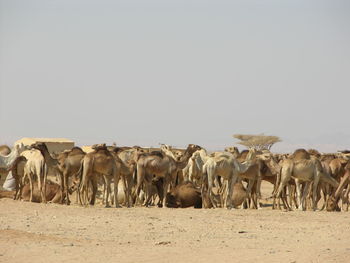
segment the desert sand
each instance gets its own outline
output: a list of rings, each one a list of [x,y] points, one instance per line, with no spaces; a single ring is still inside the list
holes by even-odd
[[[17,201],[2,197],[0,201],[0,262],[239,262],[350,262],[350,213],[342,212],[308,211],[304,212],[298,211],[285,212],[280,210],[272,210],[270,206],[266,206],[261,210],[195,209],[145,208],[141,207],[131,208],[105,208],[100,205],[92,207],[82,207],[74,204],[70,206],[51,204],[41,204]]]

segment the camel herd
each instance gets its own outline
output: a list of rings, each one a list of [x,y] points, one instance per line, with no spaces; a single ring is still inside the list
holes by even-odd
[[[305,210],[309,208],[313,210],[324,209],[331,211],[348,210],[350,186],[350,159],[348,153],[322,154],[315,150],[298,149],[292,154],[274,154],[269,151],[244,150],[240,153],[236,147],[228,147],[224,151],[209,153],[203,148],[190,143],[185,150],[176,150],[164,143],[157,152],[136,146],[132,147],[118,147],[101,144],[93,145],[93,152],[85,153],[81,148],[76,147],[53,156],[49,152],[45,143],[37,142],[28,147],[18,143],[10,153],[8,147],[0,146],[0,171],[11,171],[16,183],[14,199],[34,201],[63,203],[70,205],[73,192],[76,197],[76,202],[83,206],[95,204],[99,189],[102,194],[102,201],[107,208],[111,205],[117,207],[124,206],[128,207],[137,206],[182,207],[209,208],[224,207],[229,209],[238,208],[261,208],[261,182],[266,181],[272,184],[273,209],[282,207],[288,210],[296,209]],[[49,172],[57,175],[59,184],[52,183],[46,178]],[[322,206],[317,205],[322,198]]]

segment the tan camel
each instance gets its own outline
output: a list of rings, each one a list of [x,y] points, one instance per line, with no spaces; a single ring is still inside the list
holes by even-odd
[[[317,188],[320,181],[323,181],[333,186],[334,187],[338,187],[338,182],[323,170],[321,163],[317,158],[311,157],[307,151],[303,149],[298,149],[287,159],[282,162],[281,175],[281,179],[277,193],[277,197],[281,196],[282,191],[287,184],[291,178],[294,178],[296,185],[298,203],[298,207],[301,211],[306,209],[306,203],[305,205],[306,198],[310,184],[313,183],[312,200],[313,211],[317,209]],[[305,182],[303,194],[301,194],[301,182]]]
[[[335,190],[334,195],[329,197],[326,207],[327,211],[334,211],[338,209],[338,203],[340,199],[342,200],[342,204],[340,208],[341,211],[343,211],[343,207],[344,203],[347,204],[346,211],[348,210],[349,203],[350,181],[350,162],[348,162],[344,166],[344,161],[346,160],[342,158],[338,158],[331,161],[330,165],[332,172],[333,177],[335,177],[340,183],[337,189]],[[345,193],[344,191],[345,188]]]
[[[120,177],[120,173],[117,171],[117,167],[115,159],[113,155],[107,148],[104,144],[99,146],[95,147],[94,151],[89,153],[85,155],[82,161],[81,166],[79,170],[80,180],[80,184],[78,194],[78,196],[80,203],[86,205],[89,199],[88,196],[88,183],[91,182],[92,184],[92,196],[90,200],[90,205],[94,205],[96,197],[97,187],[97,175],[103,175],[106,186],[106,197],[105,206],[109,208],[109,197],[111,189],[111,180],[114,179],[114,203],[116,207],[119,207],[118,198],[118,185]]]
[[[124,150],[116,148],[111,151],[115,159],[117,170],[118,173],[123,182],[123,188],[125,195],[125,204],[128,208],[132,206],[132,199],[131,195],[133,183],[133,175],[135,171],[136,167],[136,156],[130,157],[133,159],[125,160],[125,161],[121,158],[119,157],[121,156],[125,157],[126,155],[121,153],[125,151]],[[136,153],[137,152],[136,148],[133,152],[129,149],[127,149],[128,153],[132,152]]]
[[[66,200],[66,204],[69,205],[70,201],[68,191],[70,187],[69,186],[69,178],[70,178],[78,173],[81,165],[82,160],[86,154],[81,148],[77,147],[73,147],[70,151],[66,151],[58,155],[57,159],[59,163],[59,170],[61,171],[60,176],[61,174],[61,186],[66,197],[65,200]],[[73,179],[77,180],[77,177]]]
[[[138,196],[141,189],[141,185],[145,183],[145,192],[147,193],[151,188],[151,184],[154,175],[157,178],[163,178],[163,191],[161,201],[158,205],[165,207],[165,200],[169,185],[174,186],[176,177],[176,172],[186,166],[189,159],[195,151],[201,149],[201,147],[193,144],[189,144],[184,154],[178,162],[173,158],[161,152],[155,152],[140,154],[137,163],[137,177],[136,196]],[[148,196],[145,203],[148,204],[149,202],[150,195],[146,194]]]
[[[202,189],[202,196],[206,196],[205,192],[208,191],[209,199],[213,207],[218,207],[214,199],[213,189],[214,185],[214,180],[217,187],[219,187],[217,176],[221,176],[221,178],[228,181],[227,184],[228,190],[225,195],[221,199],[225,206],[229,209],[233,208],[232,204],[233,186],[237,181],[239,173],[243,173],[247,171],[249,167],[255,164],[256,160],[256,154],[254,149],[251,149],[248,154],[245,163],[240,163],[231,153],[225,152],[220,153],[218,152],[208,158],[203,167],[203,171],[204,175]]]
[[[46,193],[46,186],[47,176],[49,169],[58,172],[60,176],[61,180],[61,186],[63,190],[65,188],[64,187],[61,168],[60,168],[58,160],[54,158],[51,156],[45,143],[41,142],[37,142],[33,144],[32,143],[31,148],[39,150],[42,155],[44,158],[45,164],[43,168],[44,172],[43,188],[42,190],[40,185],[38,185],[39,189],[43,194],[43,197],[47,198],[46,197],[44,193]],[[46,202],[46,199],[43,199],[44,202]],[[62,196],[62,202],[63,200],[63,194]],[[68,192],[68,188],[67,186],[67,190]]]

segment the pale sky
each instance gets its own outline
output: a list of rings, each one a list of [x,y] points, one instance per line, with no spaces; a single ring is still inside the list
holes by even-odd
[[[322,151],[334,151],[350,147],[350,123],[348,119],[350,102],[350,1],[294,0],[190,1],[150,1],[60,0],[54,1],[0,0],[0,144],[10,144],[23,137],[64,137],[74,140],[77,145],[116,142],[120,145],[156,145],[163,143],[179,146],[195,143],[208,148],[218,150],[235,143],[232,134],[239,133],[278,135],[284,141],[273,147],[274,151],[291,151],[299,147],[316,147]]]

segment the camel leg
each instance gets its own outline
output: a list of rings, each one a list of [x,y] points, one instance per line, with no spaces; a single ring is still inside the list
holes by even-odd
[[[310,184],[310,182],[306,182],[304,186],[303,192],[302,195],[301,203],[302,207],[302,210],[305,211],[307,210],[307,198],[309,190]]]
[[[111,189],[110,187],[111,181],[109,177],[105,175],[103,176],[104,180],[105,184],[104,183],[105,195],[104,193],[105,201],[105,206],[106,208],[110,207],[109,202],[110,193]]]
[[[90,205],[94,205],[95,204],[97,189],[97,179],[95,176],[91,178],[92,190],[92,197],[91,195]],[[106,199],[108,200],[108,196]]]
[[[295,179],[296,189],[297,195],[298,205],[298,209],[302,211],[303,210],[301,198],[301,184],[298,179]]]
[[[167,208],[166,205],[166,198],[168,191],[169,184],[172,182],[168,182],[172,179],[169,180],[169,175],[165,175],[163,183],[164,183],[163,188],[163,203],[162,201],[163,208]]]
[[[254,184],[254,180],[253,179],[249,179],[247,188],[246,192],[247,194],[246,199],[250,200],[250,203],[249,208],[251,208],[251,210],[253,205],[252,194],[252,188]]]
[[[213,187],[214,181],[213,174],[210,170],[208,173],[208,191],[209,199],[213,207],[213,208],[217,208],[217,204],[215,200],[214,199]]]
[[[116,208],[120,208],[121,206],[119,205],[118,198],[118,188],[120,177],[115,170],[114,177],[114,204]],[[128,196],[125,196],[125,200],[127,197]],[[110,185],[109,186],[110,188]]]
[[[62,194],[64,190],[65,193],[66,199],[66,205],[70,205],[70,202],[68,188],[68,171],[65,170],[63,173],[63,183],[61,188],[62,190]],[[63,193],[61,196],[61,201],[59,202],[63,203],[63,195],[64,197]]]
[[[137,183],[135,188],[135,192],[136,198],[135,203],[142,203],[139,197],[139,196],[141,189],[141,185],[143,184],[146,174],[144,169],[141,165],[137,165]]]
[[[318,176],[317,175],[315,179],[314,177],[313,188],[313,195],[312,200],[313,198],[312,202],[313,200],[313,211],[316,211],[317,209],[317,191],[320,177]]]
[[[232,203],[233,186],[233,179],[230,175],[230,178],[228,180],[227,189],[226,194],[227,192],[225,200],[226,206],[227,209],[231,209],[233,208]]]
[[[44,166],[43,184],[42,187],[42,199],[43,197],[42,201],[43,203],[47,203],[46,196],[46,184],[47,180],[48,168],[46,164]]]
[[[33,180],[31,175],[29,175],[28,178],[29,178],[30,192],[30,200],[28,201],[33,202],[33,194],[34,190],[33,185]]]
[[[349,203],[349,198],[350,188],[350,184],[348,184],[347,189],[345,193],[346,207],[345,211],[348,211]]]
[[[261,190],[261,184],[262,180],[261,176],[258,176],[256,183],[256,201],[257,209],[262,209],[260,203],[261,197],[262,199]]]

